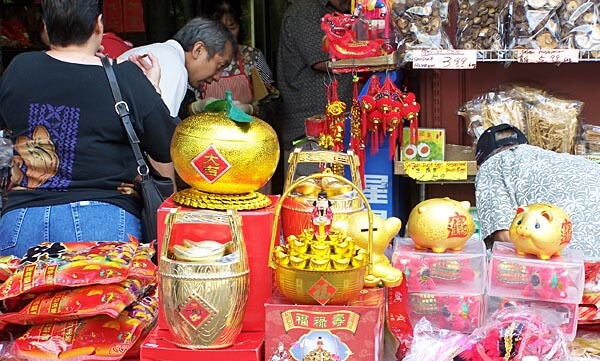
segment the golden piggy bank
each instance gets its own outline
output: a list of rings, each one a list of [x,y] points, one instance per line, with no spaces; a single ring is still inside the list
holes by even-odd
[[[446,197],[442,198],[434,198],[426,200],[418,204],[410,213],[407,224],[407,230],[409,237],[414,241],[416,249],[424,249],[428,248],[437,253],[441,253],[449,249],[457,251],[462,249],[463,245],[473,234],[475,230],[475,226],[474,221],[469,211],[471,204],[467,201],[458,201]]]
[[[570,218],[564,210],[554,205],[542,203],[535,203],[526,206],[518,207],[514,218],[509,229],[509,234],[510,240],[514,243],[517,253],[522,255],[527,254],[532,254],[543,260],[546,260],[555,255],[560,255],[562,251],[572,239],[572,223]]]

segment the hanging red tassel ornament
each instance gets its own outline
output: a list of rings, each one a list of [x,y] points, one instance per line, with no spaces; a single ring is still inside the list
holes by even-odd
[[[359,160],[359,172],[362,184],[365,185],[365,163],[366,159],[362,117],[361,107],[359,103],[358,94],[358,84],[359,78],[355,73],[352,78],[353,84],[353,94],[352,105],[350,111],[350,123],[351,127],[350,140],[350,148],[357,156]],[[367,131],[365,126],[364,131]]]
[[[366,94],[360,98],[361,108],[362,133],[366,144],[367,137],[371,138],[370,142],[372,155],[378,152],[378,137],[379,127],[382,120],[381,112],[377,108],[377,98],[380,91],[380,83],[377,75],[372,75],[369,81],[369,85]]]
[[[327,121],[327,136],[319,140],[319,145],[323,148],[338,152],[342,152],[344,148],[343,142],[344,138],[344,128],[346,104],[339,100],[337,89],[338,85],[338,81],[334,79],[327,87],[327,103],[325,112]],[[343,166],[333,165],[334,174],[343,175]]]
[[[403,114],[404,119],[409,120],[409,143],[412,145],[416,145],[418,141],[418,117],[420,109],[420,104],[416,101],[416,97],[414,93],[410,92],[405,92],[403,100],[404,101]]]
[[[389,152],[390,159],[394,158],[396,152],[398,137],[398,133],[401,132],[399,125],[402,118],[401,111],[404,107],[404,102],[402,98],[402,93],[394,83],[389,75],[388,77],[387,75],[380,93],[381,98],[377,102],[379,111],[382,111],[383,119],[382,137],[390,135]]]

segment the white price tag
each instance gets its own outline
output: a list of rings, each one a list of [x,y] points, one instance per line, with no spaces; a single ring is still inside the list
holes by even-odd
[[[521,49],[517,50],[518,62],[521,63],[579,63],[579,49]]]
[[[429,50],[424,49],[420,50],[412,50],[413,60],[413,68],[418,69],[469,69],[473,69],[476,67],[477,59],[477,50],[446,50],[442,49],[436,50],[433,49]]]

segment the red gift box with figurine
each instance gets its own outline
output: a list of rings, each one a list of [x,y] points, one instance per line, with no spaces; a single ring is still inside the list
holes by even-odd
[[[265,360],[273,359],[290,360],[383,360],[383,332],[385,321],[384,305],[385,301],[385,290],[381,288],[366,288],[361,291],[358,298],[345,305],[304,305],[292,304],[278,292],[274,293],[272,298],[265,304],[266,314],[265,337]]]
[[[269,196],[271,200],[271,205],[265,208],[251,211],[239,211],[242,221],[242,231],[247,249],[250,275],[250,285],[242,331],[257,332],[265,331],[265,312],[264,305],[271,295],[272,291],[272,271],[268,266],[268,259],[270,252],[270,241],[274,219],[275,206],[278,200],[278,196]],[[173,244],[182,243],[184,239],[203,240],[209,239],[218,241],[222,230],[210,226],[198,226],[198,224],[179,224],[173,227],[170,240]],[[158,228],[157,232],[158,246],[157,254],[160,256],[165,228],[165,220],[168,213],[177,208],[181,212],[193,211],[196,209],[178,205],[170,196],[161,206],[158,211],[157,218]],[[168,329],[162,307],[159,301],[158,329]]]

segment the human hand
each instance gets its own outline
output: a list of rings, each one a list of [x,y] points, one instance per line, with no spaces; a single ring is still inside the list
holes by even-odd
[[[197,114],[202,113],[204,106],[217,100],[219,99],[217,99],[212,97],[208,97],[208,98],[196,100],[190,104],[188,109],[190,114]]]
[[[161,72],[160,65],[158,59],[150,52],[142,55],[132,54],[128,57],[128,60],[137,65],[157,90],[160,94],[159,82],[160,83]]]
[[[245,104],[238,101],[233,101],[233,105],[237,108],[241,110],[247,114],[252,115],[254,111],[254,106],[253,108],[252,104]]]

